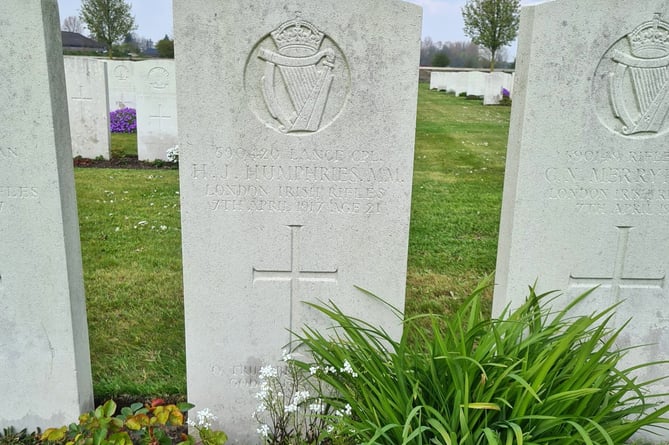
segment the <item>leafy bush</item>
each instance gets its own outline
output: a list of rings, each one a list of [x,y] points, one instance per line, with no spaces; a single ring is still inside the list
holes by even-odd
[[[173,441],[168,433],[169,427],[176,427],[184,425],[184,413],[194,405],[185,403],[177,405],[166,404],[160,399],[156,399],[151,404],[144,405],[137,403],[122,409],[120,414],[115,415],[117,405],[111,400],[91,412],[83,414],[79,417],[79,422],[57,428],[49,428],[41,435],[41,441],[49,444],[66,445],[172,445]],[[180,445],[193,445],[196,441],[190,436],[182,435]],[[228,437],[224,437],[222,441],[217,443],[207,443],[207,445],[223,445]]]
[[[667,423],[661,416],[669,411],[669,406],[653,403],[653,396],[644,397],[645,382],[638,383],[632,373],[650,364],[620,370],[620,360],[626,352],[614,349],[614,343],[620,332],[607,327],[615,306],[589,316],[570,317],[568,313],[576,304],[587,298],[586,292],[562,311],[551,313],[545,303],[549,294],[536,295],[532,289],[525,305],[499,319],[486,319],[481,314],[481,286],[453,316],[425,315],[405,320],[404,336],[397,342],[384,331],[362,320],[348,316],[333,304],[312,306],[329,317],[336,325],[332,339],[308,327],[300,336],[300,342],[313,352],[313,363],[299,363],[305,369],[315,366],[341,368],[347,361],[356,374],[318,374],[323,383],[335,389],[339,396],[325,400],[334,406],[351,405],[353,415],[342,419],[349,424],[345,430],[356,443],[377,444],[540,444],[563,445],[599,443],[622,444],[638,430],[649,425]]]
[[[135,133],[137,130],[136,113],[135,109],[127,107],[110,112],[110,131],[114,133]]]

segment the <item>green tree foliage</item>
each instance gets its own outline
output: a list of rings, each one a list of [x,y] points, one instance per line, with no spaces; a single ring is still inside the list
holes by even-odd
[[[114,44],[124,38],[136,28],[134,18],[131,14],[131,6],[124,0],[82,0],[80,15],[81,20],[84,22],[91,33],[96,39],[107,46],[109,57],[112,58]]]
[[[490,51],[490,71],[494,71],[496,54],[500,48],[512,42],[516,37],[518,31],[520,8],[520,0],[468,0],[462,10],[465,34],[471,38],[473,42],[486,48]]]
[[[174,58],[174,41],[169,39],[169,38],[167,35],[156,44],[156,48],[161,58]]]
[[[439,51],[432,57],[432,61],[431,65],[434,67],[445,67],[449,65],[450,61],[449,57],[448,56],[445,51]]]

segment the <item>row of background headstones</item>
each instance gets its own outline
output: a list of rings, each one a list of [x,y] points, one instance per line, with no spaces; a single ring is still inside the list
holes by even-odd
[[[177,126],[175,69],[173,60],[123,61],[112,61],[88,57],[64,56],[64,62],[68,96],[68,104],[71,132],[73,157],[79,156],[90,159],[101,158],[110,159],[110,131],[109,112],[128,107],[136,109],[137,117],[137,143],[138,159],[144,161],[167,160],[167,150],[177,144],[178,137]]]
[[[463,93],[469,96],[483,96],[484,100],[484,105],[495,105],[499,104],[502,98],[502,89],[509,91],[511,97],[513,93],[513,85],[514,75],[503,72],[498,72],[486,73],[478,71],[452,72],[446,72],[432,71],[430,78],[430,89],[451,92],[458,96]]]

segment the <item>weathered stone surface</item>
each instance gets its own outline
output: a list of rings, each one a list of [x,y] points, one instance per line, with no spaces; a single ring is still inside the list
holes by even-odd
[[[250,416],[257,405],[258,369],[266,363],[274,363],[290,340],[288,329],[299,330],[305,323],[322,328],[328,323],[301,301],[333,300],[343,309],[381,326],[398,337],[402,325],[384,306],[354,287],[362,286],[402,309],[404,300],[420,36],[421,8],[401,1],[352,0],[317,2],[298,0],[242,3],[210,0],[176,0],[175,5],[175,32],[180,124],[182,220],[189,399],[198,406],[211,408],[235,444],[254,442],[256,425]],[[290,35],[311,35],[308,45],[291,46]]]
[[[125,108],[137,108],[136,101],[136,96],[134,66],[136,62],[120,60],[107,60],[108,82],[109,111]]]
[[[137,109],[137,126],[138,156],[139,160],[151,161],[156,160],[167,160],[167,150],[178,144],[178,125],[176,99],[176,88],[174,60],[160,59],[136,62],[134,66]]]
[[[613,322],[618,326],[633,317],[632,323],[620,337],[619,346],[648,345],[626,356],[629,362],[646,362],[669,359],[669,315],[667,275],[669,268],[669,231],[666,220],[669,215],[669,93],[669,3],[659,0],[634,3],[623,0],[562,0],[523,8],[506,172],[493,314],[499,314],[506,305],[518,306],[527,295],[527,286],[537,281],[538,291],[563,290],[565,296],[555,304],[563,304],[586,290],[600,284],[582,310],[588,313],[620,302]],[[666,373],[666,366],[642,372],[642,382]],[[655,383],[650,391],[656,394],[669,392],[669,381]]]
[[[79,156],[90,159],[101,157],[105,159],[110,159],[110,142],[109,111],[107,85],[107,66],[105,62],[94,58],[73,56],[64,56],[64,62],[68,99],[68,105],[73,157]]]
[[[4,105],[0,110],[0,358],[2,371],[0,375],[0,426],[32,429],[63,425],[76,421],[81,412],[92,408],[93,402],[79,236],[67,110],[67,102],[57,0],[0,2],[0,102]]]

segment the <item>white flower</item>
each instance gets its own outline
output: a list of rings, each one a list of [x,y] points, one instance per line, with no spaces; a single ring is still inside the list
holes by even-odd
[[[262,413],[268,410],[264,402],[261,402],[257,407],[255,411],[257,413]]]
[[[146,221],[141,221],[136,224],[139,225],[144,226],[142,225],[146,225],[149,223]]]
[[[292,413],[296,412],[298,408],[296,404],[292,403],[290,404],[285,406],[284,411],[287,413]]]
[[[283,349],[282,352],[282,361],[287,362],[293,360],[293,356],[289,352],[287,349]]]
[[[167,230],[167,226],[166,225],[162,225],[161,224],[160,229],[164,231],[165,230]]]
[[[357,377],[358,375],[353,369],[351,365],[348,361],[347,359],[346,361],[345,359],[343,368],[340,369],[340,372],[349,374],[353,377]]]
[[[179,145],[174,145],[176,146],[171,147],[166,150],[166,157],[169,162],[178,162],[179,158]]]
[[[268,425],[266,424],[262,424],[256,431],[260,436],[265,438],[269,436],[270,429]]]
[[[268,378],[273,377],[275,378],[278,377],[278,373],[277,369],[270,365],[266,365],[261,368],[259,373],[259,377],[262,381]]]
[[[312,376],[316,374],[320,368],[319,366],[314,365],[309,368],[310,375],[312,375]]]
[[[317,403],[310,404],[309,406],[309,410],[314,413],[317,414],[324,414],[326,406],[323,402],[319,400]]]
[[[296,405],[298,405],[306,400],[310,397],[310,393],[309,392],[305,390],[306,391],[300,391],[296,392],[293,396],[292,403]]]

